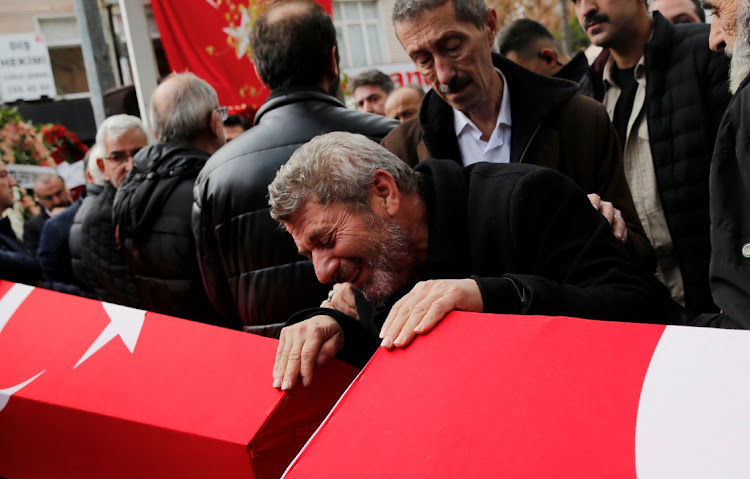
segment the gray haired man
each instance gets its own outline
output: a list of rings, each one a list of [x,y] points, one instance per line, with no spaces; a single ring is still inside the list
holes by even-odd
[[[133,168],[118,190],[114,203],[114,218],[118,231],[118,242],[125,253],[134,275],[139,297],[143,307],[149,310],[188,319],[225,326],[230,325],[219,320],[205,292],[196,256],[196,249],[191,226],[192,195],[195,179],[209,157],[225,144],[223,124],[226,112],[220,107],[216,92],[207,82],[190,73],[169,75],[152,94],[150,106],[150,118],[158,143],[141,149],[133,161]]]
[[[273,374],[275,388],[290,389],[299,378],[305,386],[311,382],[314,368],[335,355],[361,367],[379,345],[387,348],[408,346],[418,335],[427,333],[452,310],[492,313],[561,315],[619,321],[681,322],[680,308],[670,300],[667,290],[653,276],[645,275],[612,234],[608,222],[592,208],[584,192],[566,177],[553,170],[530,165],[481,163],[464,168],[449,160],[426,160],[412,170],[388,151],[364,137],[347,133],[331,133],[317,137],[299,149],[278,173],[269,190],[271,214],[293,237],[299,253],[312,261],[320,283],[350,283],[357,292],[357,318],[327,307],[304,311],[292,318],[282,331]]]

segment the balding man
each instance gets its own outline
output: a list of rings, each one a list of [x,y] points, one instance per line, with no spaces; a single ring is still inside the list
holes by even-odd
[[[190,73],[172,73],[152,93],[150,105],[150,118],[158,143],[142,149],[134,158],[133,169],[127,176],[117,192],[113,207],[114,218],[119,233],[118,240],[133,271],[140,301],[145,309],[182,318],[226,326],[212,308],[204,289],[196,256],[196,249],[191,227],[192,192],[196,177],[210,156],[225,144],[223,122],[226,112],[220,107],[216,91],[205,81]]]
[[[38,249],[42,230],[44,223],[50,218],[64,211],[71,203],[71,197],[62,177],[56,174],[45,173],[38,175],[34,182],[34,199],[38,203],[42,210],[38,215],[25,222],[24,227],[24,243],[29,251],[35,255]]]
[[[408,85],[394,90],[387,98],[385,104],[385,116],[395,119],[402,123],[417,116],[422,99],[425,95],[424,91],[421,87],[414,85]]]

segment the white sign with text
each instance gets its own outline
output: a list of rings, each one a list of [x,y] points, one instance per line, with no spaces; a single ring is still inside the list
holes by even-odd
[[[8,103],[19,100],[37,100],[43,96],[52,97],[56,96],[56,90],[48,50],[43,35],[32,33],[27,34],[0,35],[0,101]]]

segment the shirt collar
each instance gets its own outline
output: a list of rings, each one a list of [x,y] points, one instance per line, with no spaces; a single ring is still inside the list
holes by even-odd
[[[510,97],[508,83],[503,73],[497,67],[495,70],[501,78],[503,82],[503,94],[500,109],[494,131],[499,132],[502,124],[510,128],[511,124]],[[477,138],[481,137],[481,133],[477,126],[463,113],[453,108],[454,116],[454,130],[457,137],[461,135],[466,129],[478,133]]]
[[[612,76],[612,71],[614,67],[614,58],[610,55],[604,67],[603,74],[603,82],[606,90],[615,83]],[[640,57],[640,58],[634,69],[634,73],[636,81],[640,82],[645,79],[646,72],[645,69],[645,54]]]

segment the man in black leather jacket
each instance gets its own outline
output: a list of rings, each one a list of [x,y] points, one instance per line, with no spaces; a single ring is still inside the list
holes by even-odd
[[[261,80],[273,91],[255,116],[255,126],[213,155],[199,175],[194,188],[193,227],[204,284],[215,309],[225,318],[239,317],[246,331],[272,336],[277,335],[281,327],[267,326],[285,321],[291,314],[302,308],[319,305],[328,289],[316,280],[312,264],[299,256],[293,242],[269,216],[266,196],[268,187],[278,169],[298,147],[313,137],[331,131],[347,131],[360,133],[378,141],[399,123],[385,117],[348,110],[333,95],[339,87],[338,51],[335,30],[331,19],[316,3],[293,0],[275,4],[255,23],[250,38],[256,69]]]

